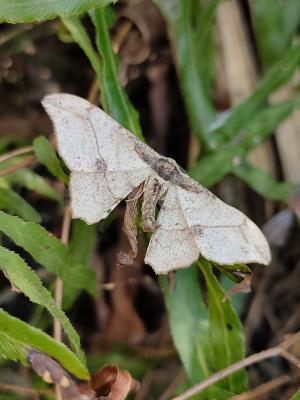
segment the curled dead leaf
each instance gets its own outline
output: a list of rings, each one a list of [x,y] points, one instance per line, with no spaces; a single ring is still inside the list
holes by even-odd
[[[242,278],[242,280],[238,283],[234,285],[231,289],[229,289],[225,296],[224,295],[223,301],[225,301],[230,298],[234,295],[238,293],[247,293],[251,292],[251,282],[252,278],[251,274],[240,274],[240,275]]]
[[[137,391],[140,385],[138,381],[133,378],[128,371],[119,369],[116,365],[112,364],[108,364],[103,367],[98,373],[92,375],[90,383],[91,387],[95,391],[97,400],[124,400],[131,391]]]
[[[27,355],[27,358],[33,370],[47,383],[58,385],[60,388],[62,400],[124,400],[130,392],[138,390],[140,385],[131,375],[128,371],[119,369],[115,364],[107,364],[95,374],[92,375],[89,382],[78,382],[70,376],[70,374],[56,361],[47,355],[34,349],[30,349]]]

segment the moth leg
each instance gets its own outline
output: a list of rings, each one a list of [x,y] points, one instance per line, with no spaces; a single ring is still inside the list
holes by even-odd
[[[155,213],[156,206],[158,201],[163,193],[163,184],[158,178],[156,174],[154,175],[150,175],[145,183],[144,188],[144,192],[142,206],[142,225],[144,232],[154,232],[156,228]]]
[[[136,219],[138,212],[137,206],[139,199],[143,193],[143,189],[144,183],[142,183],[130,193],[126,201],[126,207],[124,216],[123,231],[128,239],[131,249],[129,253],[121,252],[117,256],[119,264],[124,265],[131,265],[136,257],[138,252],[137,228],[136,227]]]

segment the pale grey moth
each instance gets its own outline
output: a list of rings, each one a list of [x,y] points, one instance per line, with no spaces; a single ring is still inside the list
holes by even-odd
[[[119,124],[103,111],[82,98],[68,94],[53,94],[45,97],[42,103],[53,122],[57,141],[58,151],[71,172],[70,183],[72,217],[81,219],[90,224],[96,223],[104,218],[124,199],[136,188],[144,182],[142,208],[143,226],[145,231],[153,232],[144,261],[153,267],[156,273],[166,273],[172,270],[188,267],[201,255],[211,261],[225,265],[254,262],[268,264],[271,258],[269,246],[264,236],[258,227],[240,211],[224,203],[208,190],[189,177],[173,160],[160,155]],[[158,201],[162,202],[157,220],[155,222],[155,206]]]

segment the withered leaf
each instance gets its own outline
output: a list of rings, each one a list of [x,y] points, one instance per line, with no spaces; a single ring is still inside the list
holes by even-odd
[[[95,391],[97,400],[124,400],[131,391],[138,391],[140,384],[134,379],[132,377],[128,371],[119,369],[116,365],[112,364],[108,364],[101,369],[98,373],[92,375],[90,383],[92,388]]]
[[[223,301],[227,300],[229,298],[238,293],[250,293],[251,291],[251,282],[252,278],[251,274],[241,274],[241,276],[242,280],[238,283],[236,284],[230,289],[228,291],[224,297]]]

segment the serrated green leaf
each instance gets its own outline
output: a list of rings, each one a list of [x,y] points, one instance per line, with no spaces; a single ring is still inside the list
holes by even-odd
[[[34,140],[33,145],[34,150],[39,162],[46,167],[51,174],[56,177],[64,183],[68,183],[69,178],[63,170],[60,162],[52,146],[44,136],[39,136]]]
[[[188,377],[191,384],[195,384],[208,377],[216,371],[212,363],[211,346],[209,332],[209,318],[207,310],[201,297],[201,293],[197,275],[197,268],[193,265],[192,267],[176,272],[172,287],[169,287],[168,282],[165,276],[160,277],[160,281],[164,294],[170,322],[173,340],[179,354]],[[194,398],[197,399],[216,399],[221,400],[230,398],[234,393],[221,388],[219,382]],[[219,345],[222,349],[223,342]]]
[[[26,365],[27,363],[27,353],[30,348],[33,348],[45,353],[59,361],[64,368],[80,379],[89,379],[89,374],[85,366],[77,356],[72,352],[62,343],[57,341],[42,331],[10,315],[0,308],[0,357],[20,362]]]
[[[9,188],[0,188],[0,209],[9,211],[14,214],[18,215],[28,221],[40,222],[41,218],[39,214],[25,199]]]
[[[31,222],[26,222],[17,217],[12,216],[0,211],[0,230],[9,237],[19,246],[26,250],[34,259],[51,272],[62,278],[67,284],[79,289],[85,289],[94,296],[97,291],[96,286],[95,272],[87,266],[79,263],[73,258],[67,246],[41,226]]]
[[[8,184],[12,185],[16,184],[27,189],[28,190],[33,191],[55,201],[62,203],[62,196],[53,188],[47,183],[45,179],[33,171],[27,168],[20,168],[14,172],[6,176],[5,175],[5,180]]]
[[[56,304],[50,293],[43,285],[41,281],[34,271],[30,268],[20,256],[12,251],[0,246],[0,268],[4,271],[6,276],[14,286],[28,297],[33,302],[46,308],[53,317],[59,320],[69,339],[76,354],[83,360],[83,355],[80,349],[80,340],[77,333],[64,313]]]
[[[256,167],[250,164],[245,161],[241,164],[233,168],[233,173],[244,181],[253,189],[260,194],[265,197],[277,201],[282,201],[288,204],[291,198],[294,191],[294,187],[291,183],[287,182],[278,182],[273,178],[271,174]]]
[[[10,337],[5,335],[3,332],[4,328],[5,330],[5,326],[6,325],[2,326],[1,321],[1,315],[3,311],[3,310],[0,309],[0,358],[8,359],[14,361],[18,361],[22,363],[24,365],[26,365],[26,353],[20,344]]]
[[[208,294],[209,326],[210,345],[211,347],[214,366],[216,371],[221,370],[245,357],[245,346],[242,325],[236,313],[231,304],[229,298],[224,301],[225,293],[221,286],[212,272],[210,264],[202,258],[199,261],[199,266],[205,278]],[[221,387],[227,390],[237,394],[241,393],[247,390],[247,376],[245,370],[241,370],[223,379],[220,383]]]
[[[111,0],[54,0],[50,1],[46,0],[13,0],[9,1],[5,0],[0,0],[0,22],[19,23],[40,21],[54,18],[60,16],[79,15],[94,7],[102,7],[107,5],[113,1]]]
[[[189,172],[191,176],[203,185],[209,187],[218,182],[228,173],[231,172],[244,156],[252,149],[266,139],[283,120],[289,116],[294,109],[300,105],[300,98],[298,96],[293,99],[279,104],[267,107],[260,112],[249,122],[243,131],[232,140],[225,146],[211,155],[202,158],[193,169]]]

